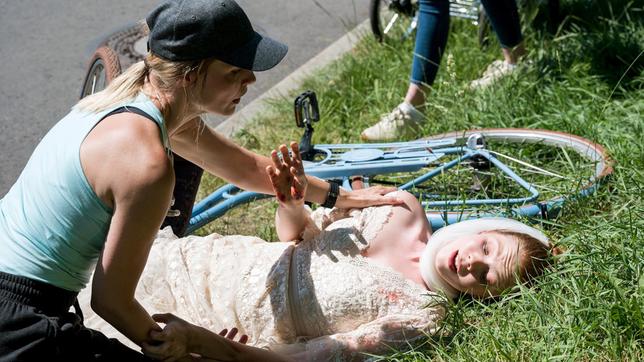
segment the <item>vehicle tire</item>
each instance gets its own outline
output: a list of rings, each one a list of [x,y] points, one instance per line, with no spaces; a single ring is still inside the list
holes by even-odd
[[[121,66],[116,52],[107,46],[100,46],[95,52],[89,61],[86,75],[83,84],[80,97],[81,99],[88,95],[95,93],[102,90],[115,78],[121,73]]]

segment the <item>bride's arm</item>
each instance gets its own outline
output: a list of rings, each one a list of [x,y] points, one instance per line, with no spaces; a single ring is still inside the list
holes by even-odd
[[[276,231],[280,241],[294,241],[298,242],[302,240],[303,234],[305,229],[308,224],[312,224],[309,211],[305,208],[303,206],[293,207],[284,206],[280,203],[275,217]]]
[[[294,361],[289,358],[265,349],[249,346],[238,342],[232,341],[222,336],[216,334],[204,328],[196,326],[192,326],[193,330],[191,334],[191,345],[195,347],[193,351],[207,360],[226,361],[254,361],[277,362],[287,362]]]
[[[342,333],[314,338],[304,343],[290,344],[272,346],[271,350],[297,361],[361,361],[365,359],[365,353],[374,354],[380,354],[385,353],[393,348],[402,348],[407,345],[434,333],[438,330],[438,324],[443,317],[444,313],[443,307],[439,305],[420,311],[419,315],[390,315],[362,325],[350,332]]]
[[[291,145],[292,157],[288,152],[285,145],[280,146],[280,158],[276,149],[271,152],[272,165],[266,166],[266,171],[271,181],[272,186],[279,203],[275,220],[277,233],[280,240],[285,241],[300,240],[307,225],[311,222],[309,212],[304,206],[304,195],[306,194],[308,183],[304,170],[297,143],[293,142]]]

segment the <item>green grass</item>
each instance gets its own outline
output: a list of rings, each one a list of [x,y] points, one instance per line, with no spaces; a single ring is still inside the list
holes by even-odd
[[[457,360],[644,360],[644,207],[642,203],[644,179],[644,54],[644,10],[642,2],[562,0],[562,22],[554,37],[534,30],[539,24],[526,29],[526,43],[532,63],[517,75],[484,92],[472,92],[465,89],[469,81],[478,77],[488,63],[499,57],[498,45],[494,43],[482,51],[476,43],[476,29],[469,22],[454,20],[446,53],[436,82],[428,99],[423,136],[453,130],[480,127],[509,127],[542,128],[572,133],[604,145],[615,162],[613,178],[592,197],[569,203],[558,217],[544,225],[546,231],[566,252],[558,258],[553,268],[533,287],[505,297],[500,302],[483,304],[461,300],[451,308],[440,335],[429,338],[426,344],[403,351],[394,351],[381,359],[394,361]],[[302,88],[316,90],[320,104],[322,121],[316,127],[314,143],[359,142],[359,133],[401,101],[407,88],[413,41],[378,44],[369,35],[350,54],[307,80]],[[292,104],[290,99],[275,101],[271,110],[235,138],[241,144],[265,155],[276,145],[301,137],[292,120]],[[239,233],[256,235],[274,241],[273,219],[274,201],[263,201],[239,209],[211,224],[200,232]],[[220,184],[220,180],[205,178],[201,193],[208,193]]]

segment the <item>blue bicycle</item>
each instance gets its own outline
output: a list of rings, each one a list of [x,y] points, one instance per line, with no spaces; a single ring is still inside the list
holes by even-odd
[[[313,123],[320,121],[316,94],[308,90],[296,98],[294,104],[296,126],[304,129],[300,149],[307,174],[339,183],[345,188],[362,187],[379,184],[396,186],[417,196],[426,210],[427,216],[434,230],[446,225],[466,219],[488,216],[536,217],[549,218],[557,215],[566,201],[591,195],[612,172],[612,163],[603,147],[589,140],[566,133],[544,130],[503,128],[470,130],[446,133],[408,142],[360,144],[312,144]],[[191,233],[239,205],[248,203],[268,196],[242,190],[229,183],[194,205],[187,232]]]

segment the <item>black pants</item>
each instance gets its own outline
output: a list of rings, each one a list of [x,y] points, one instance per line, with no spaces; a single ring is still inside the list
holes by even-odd
[[[100,332],[84,327],[79,309],[74,314],[68,311],[76,299],[76,293],[64,290],[51,285],[27,278],[0,272],[0,362],[19,361],[151,361],[137,351],[129,348],[117,340],[106,336]]]
[[[171,226],[175,235],[181,237],[185,235],[188,227],[196,197],[199,187],[201,178],[204,170],[189,161],[182,158],[176,154],[173,154],[174,162],[175,184],[173,192],[174,204],[171,209],[179,212],[179,216],[169,216],[165,218],[161,228]]]

